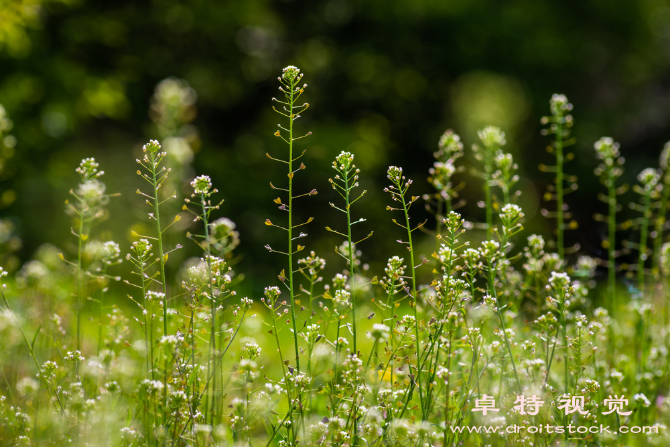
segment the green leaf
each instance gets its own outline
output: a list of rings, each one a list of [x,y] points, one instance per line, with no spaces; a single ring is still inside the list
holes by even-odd
[[[39,334],[43,323],[41,323],[38,327],[34,335],[30,346],[32,351],[34,351],[34,346],[37,338]]]

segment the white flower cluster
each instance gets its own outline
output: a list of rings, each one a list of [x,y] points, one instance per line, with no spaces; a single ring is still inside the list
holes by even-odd
[[[199,195],[200,194],[207,195],[210,191],[212,184],[210,177],[206,175],[200,175],[191,181],[191,185],[194,189],[194,193]]]

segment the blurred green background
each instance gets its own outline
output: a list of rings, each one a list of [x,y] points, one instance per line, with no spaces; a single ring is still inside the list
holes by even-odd
[[[264,157],[267,151],[277,157],[286,149],[273,135],[279,117],[270,110],[281,68],[292,63],[301,68],[309,85],[305,96],[311,107],[297,123],[298,129],[314,133],[298,146],[307,149],[306,170],[297,175],[297,190],[317,188],[319,196],[301,199],[295,211],[300,217],[319,216],[308,228],[307,248],[327,257],[332,274],[345,267],[333,249],[342,242],[323,227],[342,228],[342,215],[332,212],[327,202],[338,200],[328,183],[333,157],[344,149],[355,154],[363,188],[368,190],[355,215],[369,220],[359,228],[362,237],[373,229],[376,234],[360,247],[373,275],[381,274],[385,258],[405,250],[394,242],[403,232],[390,222],[385,174],[388,164],[403,166],[417,195],[432,192],[426,179],[439,136],[450,127],[465,139],[467,166],[472,164],[470,145],[476,141],[476,130],[488,124],[502,127],[520,170],[527,231],[551,236],[553,223],[541,217],[542,197],[552,176],[538,171],[538,163],[551,164],[552,156],[544,151],[549,139],[540,135],[540,117],[548,113],[548,101],[552,93],[565,93],[574,105],[575,159],[565,169],[579,178],[580,190],[566,199],[581,227],[567,235],[568,244],[579,243],[584,254],[602,256],[600,242],[604,228],[591,217],[604,207],[595,197],[602,188],[594,177],[593,141],[606,134],[619,141],[627,161],[625,181],[632,182],[642,168],[655,165],[663,143],[670,139],[670,5],[660,0],[535,1],[451,0],[292,0],[182,1],[0,0],[0,100],[14,124],[6,139],[0,196],[4,240],[15,254],[3,262],[16,269],[46,242],[72,253],[76,239],[70,235],[64,202],[79,180],[74,170],[81,158],[95,156],[105,173],[106,190],[123,194],[110,202],[110,218],[93,230],[93,237],[118,241],[126,252],[132,240],[131,228],[141,232],[149,210],[135,192],[140,185],[135,160],[147,138],[172,139],[174,186],[180,196],[172,212],[190,192],[188,181],[196,174],[209,174],[225,200],[219,215],[235,220],[241,238],[239,271],[245,272],[244,287],[252,294],[275,282],[284,260],[262,248],[268,243],[280,250],[282,234],[262,224],[266,218],[283,218],[271,200],[277,197],[268,182],[280,185],[286,177],[282,167]],[[463,215],[470,220],[483,220],[480,182],[465,172],[458,177],[465,181]],[[186,240],[172,267],[199,252]],[[173,246],[190,225],[185,219],[170,237]],[[431,216],[417,206],[415,216],[417,223]],[[422,247],[428,256],[433,244],[426,236]],[[7,224],[16,236],[10,240]]]

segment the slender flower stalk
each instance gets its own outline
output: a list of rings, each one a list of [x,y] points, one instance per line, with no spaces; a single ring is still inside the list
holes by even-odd
[[[566,303],[575,291],[570,285],[570,279],[568,275],[564,273],[552,272],[548,282],[553,295],[549,299],[550,308],[558,313],[558,322],[550,357],[545,374],[545,386],[548,382],[551,368],[558,339],[558,333],[562,330],[565,347],[564,393],[567,393],[569,385],[568,362],[567,336]]]
[[[84,233],[84,212],[82,211],[79,218],[79,226],[77,234],[78,249],[77,262],[77,298],[76,315],[77,313],[76,324],[77,329],[76,334],[76,340],[77,350],[81,350],[81,318],[83,303],[83,297],[84,293],[83,288],[83,270],[82,249],[84,240],[88,239],[88,235]],[[85,209],[86,205],[84,199],[79,199],[80,208]]]
[[[309,303],[310,319],[314,318],[315,314],[313,307],[316,298],[314,288],[316,284],[322,282],[324,278],[320,276],[320,274],[326,266],[326,261],[322,258],[318,257],[314,251],[312,251],[309,256],[298,260],[298,263],[301,267],[299,271],[306,278],[309,283],[309,290],[301,289],[309,294]]]
[[[100,293],[99,303],[98,324],[98,334],[97,353],[99,354],[102,348],[103,330],[103,326],[102,322],[104,310],[104,301],[105,293],[107,289],[106,285],[104,285]],[[102,282],[106,281],[107,269],[107,264],[102,269]]]
[[[168,307],[167,278],[165,272],[165,266],[169,253],[180,248],[180,244],[170,251],[164,252],[163,235],[170,227],[181,219],[181,215],[176,215],[171,223],[164,227],[161,224],[160,206],[171,198],[176,198],[176,192],[162,200],[158,192],[167,179],[171,169],[159,166],[168,153],[161,151],[161,145],[154,139],[142,147],[144,155],[142,160],[138,159],[136,161],[146,172],[137,171],[137,174],[151,185],[151,194],[145,194],[138,189],[137,193],[145,197],[147,203],[154,211],[148,214],[150,219],[154,219],[156,223],[156,236],[152,237],[135,234],[136,236],[145,237],[157,242],[158,248],[159,280],[153,279],[160,284],[162,291],[160,298],[162,299],[163,325],[163,336],[168,336]],[[167,406],[167,392],[168,372],[166,368],[163,375],[162,397],[163,406]],[[163,425],[167,423],[167,412],[163,412]]]
[[[154,359],[153,350],[154,346],[153,339],[153,313],[152,304],[147,300],[149,287],[153,280],[147,273],[148,264],[150,259],[153,255],[151,252],[152,246],[147,239],[141,239],[132,244],[131,253],[127,254],[126,259],[131,262],[137,271],[131,271],[131,273],[140,277],[140,284],[134,284],[127,280],[123,282],[141,290],[142,302],[132,299],[142,309],[143,319],[143,323],[142,327],[145,339],[145,346],[149,353],[146,357],[146,368],[147,376],[151,375],[153,381],[155,380]]]
[[[163,242],[163,233],[174,223],[180,220],[179,215],[175,216],[173,223],[164,228],[161,227],[160,205],[171,198],[176,198],[176,193],[166,199],[161,201],[159,195],[159,191],[161,187],[166,180],[171,170],[165,167],[159,167],[167,152],[161,152],[161,146],[156,140],[152,140],[143,147],[144,159],[136,162],[141,165],[148,173],[142,173],[139,169],[136,173],[150,184],[152,188],[151,195],[144,194],[138,188],[137,193],[147,198],[146,203],[152,207],[153,212],[149,214],[150,219],[156,220],[156,235],[155,239],[158,245],[159,264],[160,274],[160,282],[164,296],[163,299],[163,334],[168,335],[167,300],[167,283],[165,273],[165,266],[167,255],[164,251]]]
[[[187,204],[191,203],[193,199],[199,199],[199,203],[196,203],[196,212],[191,211],[186,204],[183,209],[190,211],[195,215],[195,221],[202,221],[204,228],[204,239],[200,242],[189,234],[196,242],[204,252],[204,263],[206,267],[207,286],[205,292],[210,301],[210,348],[208,352],[209,358],[207,365],[207,374],[208,380],[204,392],[206,400],[205,411],[209,418],[209,423],[214,424],[217,396],[216,392],[217,378],[217,370],[214,366],[217,354],[216,337],[219,330],[218,317],[218,310],[220,305],[221,291],[215,288],[218,278],[214,278],[212,262],[217,263],[217,268],[222,262],[218,259],[213,259],[212,252],[212,239],[210,235],[210,217],[212,210],[218,210],[223,200],[214,206],[211,201],[211,196],[219,191],[213,188],[210,176],[202,175],[195,178],[191,183],[194,191],[190,199],[184,199]],[[210,383],[214,389],[209,391]]]
[[[381,319],[380,324],[384,325],[390,319],[390,328],[395,328],[395,311],[396,307],[395,296],[406,287],[405,273],[406,267],[404,264],[404,259],[397,256],[394,256],[387,261],[387,265],[385,269],[386,276],[381,279],[381,285],[386,294],[386,303],[377,305],[381,308]],[[394,358],[396,348],[394,346],[394,337],[392,333],[388,338],[389,348],[392,354],[388,361],[386,366],[382,371],[382,378],[385,374],[390,365],[390,382],[394,384],[394,371],[395,363]]]
[[[573,107],[568,101],[567,96],[560,94],[554,94],[550,101],[551,116],[542,117],[541,124],[549,124],[548,128],[542,131],[543,135],[554,134],[555,138],[547,150],[555,154],[556,160],[556,166],[539,165],[542,172],[555,172],[555,182],[553,194],[550,192],[545,196],[545,200],[556,199],[556,209],[555,213],[543,210],[543,214],[548,217],[555,217],[557,221],[557,250],[560,260],[564,259],[565,246],[564,237],[566,213],[566,207],[564,203],[564,193],[576,190],[576,184],[571,177],[566,177],[564,173],[564,163],[572,158],[572,154],[564,155],[564,147],[574,144],[574,139],[570,139],[570,129],[573,124],[573,119],[570,113]],[[566,182],[569,187],[566,189]]]
[[[604,241],[603,246],[608,252],[608,293],[612,311],[617,312],[616,281],[616,214],[619,208],[617,201],[617,196],[626,190],[621,188],[617,189],[616,182],[623,172],[624,159],[620,155],[619,148],[619,144],[609,137],[603,137],[594,144],[596,157],[603,162],[596,168],[595,173],[599,176],[601,181],[607,188],[607,196],[602,195],[598,197],[608,205],[608,216],[604,219],[599,215],[595,216],[597,220],[606,220],[608,228],[608,238]]]
[[[488,280],[488,289],[495,304],[495,308],[499,317],[503,337],[510,359],[519,393],[523,391],[518,375],[514,358],[511,348],[506,328],[503,311],[508,307],[509,303],[502,305],[500,304],[495,282],[496,273],[504,263],[508,252],[511,247],[510,238],[524,229],[520,222],[524,218],[524,214],[519,206],[512,204],[507,204],[502,209],[500,213],[500,217],[502,224],[500,231],[495,229],[501,244],[498,244],[493,241],[486,241],[482,244],[481,255],[485,260],[487,264]]]
[[[656,188],[660,177],[656,170],[652,168],[645,168],[638,176],[638,180],[640,184],[633,187],[634,191],[641,195],[641,204],[637,204],[631,203],[631,208],[635,209],[642,213],[640,220],[640,234],[638,262],[637,269],[637,282],[638,290],[643,294],[645,290],[645,262],[648,258],[647,241],[652,215],[652,199],[656,197],[657,193]]]
[[[77,279],[76,330],[76,342],[77,350],[81,350],[81,317],[85,292],[84,283],[83,249],[86,242],[89,238],[90,227],[93,222],[104,217],[104,207],[107,203],[110,196],[105,194],[106,185],[97,179],[103,175],[105,171],[98,171],[99,164],[92,158],[83,159],[76,171],[80,176],[81,182],[76,190],[70,190],[70,194],[76,199],[75,205],[66,200],[67,211],[75,217],[75,223],[78,229],[71,232],[77,237],[77,261],[76,265]],[[64,260],[64,256],[58,255]]]
[[[652,263],[652,271],[656,277],[660,272],[661,247],[663,242],[663,236],[667,220],[668,208],[670,204],[670,141],[664,145],[659,160],[661,171],[659,183],[661,186],[660,198],[656,204],[657,207],[656,216],[654,220],[654,231],[653,235],[654,241]]]
[[[662,280],[665,301],[664,324],[667,327],[670,323],[670,242],[669,242],[662,245],[659,254],[659,267]],[[670,343],[670,331],[666,331],[665,342]]]
[[[102,247],[101,260],[102,264],[101,273],[99,278],[103,284],[100,295],[98,322],[98,346],[97,351],[99,355],[102,348],[103,332],[103,322],[102,322],[105,306],[105,295],[108,289],[108,282],[111,277],[107,274],[108,267],[122,262],[119,258],[120,254],[120,248],[118,244],[112,241],[109,241],[104,243]],[[114,277],[115,280],[120,280],[120,277]]]
[[[499,151],[495,158],[496,167],[498,168],[494,173],[493,177],[503,193],[503,204],[513,203],[520,195],[522,191],[518,190],[513,192],[513,188],[519,180],[519,177],[516,173],[518,166],[514,161],[511,153],[506,153]]]
[[[338,250],[339,254],[347,259],[349,270],[353,320],[353,349],[354,353],[358,353],[357,346],[357,330],[355,284],[355,259],[354,261],[355,247],[362,241],[372,236],[372,231],[364,238],[354,243],[352,239],[352,225],[366,221],[362,218],[352,222],[351,214],[351,206],[362,197],[368,191],[363,191],[359,196],[354,199],[351,195],[354,188],[358,186],[358,175],[360,171],[353,163],[354,159],[354,155],[348,152],[342,152],[333,163],[333,167],[338,173],[334,179],[329,179],[333,188],[345,201],[345,205],[344,209],[338,207],[334,204],[330,202],[330,206],[346,215],[347,221],[347,233],[343,234],[328,227],[325,229],[347,238],[347,249],[345,254]]]
[[[487,239],[491,239],[493,235],[493,218],[494,206],[492,188],[496,183],[494,176],[495,172],[496,157],[502,152],[501,149],[506,143],[505,135],[499,127],[490,126],[478,131],[478,135],[484,147],[473,145],[473,152],[475,157],[482,165],[484,171],[475,171],[475,175],[481,178],[484,183],[484,190],[485,200],[484,205],[486,213]]]
[[[436,160],[433,164],[429,171],[428,181],[436,190],[436,194],[423,196],[428,201],[427,208],[430,209],[433,204],[437,226],[436,227],[436,235],[438,238],[441,233],[444,218],[456,207],[462,205],[464,201],[454,204],[454,199],[458,198],[458,192],[464,187],[464,183],[455,185],[453,181],[453,176],[462,170],[462,166],[456,166],[456,161],[464,155],[462,142],[459,135],[455,134],[452,130],[447,130],[440,138],[438,144],[438,151],[433,154]],[[439,239],[436,239],[436,250],[439,246]]]
[[[284,360],[282,345],[279,339],[279,330],[277,324],[278,317],[282,315],[281,308],[284,307],[284,302],[278,301],[281,292],[277,286],[265,287],[264,296],[261,300],[268,309],[272,317],[271,332],[275,339],[280,359],[284,382],[286,386],[287,410],[287,415],[273,431],[267,445],[269,446],[282,427],[290,420],[290,424],[287,433],[289,437],[295,439],[294,406],[291,397],[292,393],[291,386],[291,382],[289,379],[289,373],[288,360]]]
[[[412,233],[423,226],[427,222],[424,222],[413,228],[411,227],[409,213],[412,204],[418,200],[419,196],[412,196],[407,199],[407,193],[410,186],[413,183],[411,179],[406,179],[401,167],[390,166],[387,171],[387,178],[393,183],[383,190],[390,193],[393,201],[400,204],[402,208],[395,208],[388,206],[386,209],[390,211],[402,211],[405,219],[404,225],[397,222],[396,219],[391,219],[394,223],[407,231],[407,242],[400,242],[407,247],[410,257],[410,270],[412,274],[412,284],[411,295],[414,320],[416,359],[416,380],[419,393],[422,413],[425,417],[423,402],[423,395],[421,377],[422,377],[421,364],[421,353],[419,332],[418,303],[416,272],[415,257],[414,247],[412,237]]]
[[[434,401],[433,397],[435,380],[440,357],[440,352],[443,345],[443,332],[449,320],[449,316],[456,309],[464,313],[462,296],[468,285],[466,281],[456,278],[456,274],[461,272],[462,268],[457,263],[463,256],[461,252],[469,243],[459,243],[458,237],[466,231],[462,227],[465,223],[460,214],[451,210],[442,222],[445,226],[446,236],[438,235],[438,239],[441,243],[440,248],[433,255],[441,267],[441,277],[434,282],[435,291],[438,298],[438,319],[432,318],[429,323],[429,329],[430,337],[426,357],[429,361],[427,369],[430,373],[427,381],[428,387],[425,398],[426,414],[430,414]],[[445,405],[445,412],[448,413],[448,405]],[[451,330],[449,329],[449,338],[451,338]]]
[[[283,74],[278,79],[281,84],[279,90],[284,94],[284,100],[273,98],[275,102],[282,104],[282,111],[273,106],[273,110],[288,119],[288,128],[278,124],[279,129],[273,134],[283,140],[289,147],[288,160],[274,158],[267,154],[267,158],[286,164],[288,169],[288,189],[275,187],[271,182],[271,188],[286,192],[288,196],[288,204],[283,204],[280,197],[274,200],[279,205],[279,209],[288,212],[288,224],[286,228],[273,224],[269,219],[265,220],[266,225],[279,228],[287,232],[287,253],[274,250],[267,244],[266,248],[270,251],[286,255],[288,259],[288,272],[282,271],[280,277],[283,283],[288,279],[288,287],[290,295],[290,307],[294,344],[296,368],[300,373],[300,353],[298,345],[298,332],[296,318],[296,291],[294,285],[294,255],[303,250],[304,246],[297,244],[294,251],[294,240],[308,235],[302,232],[294,238],[294,229],[313,221],[312,217],[302,224],[294,225],[293,200],[305,196],[315,195],[318,191],[312,190],[307,193],[294,196],[294,179],[295,173],[305,168],[304,162],[294,171],[294,163],[304,155],[306,150],[300,155],[294,158],[293,154],[294,142],[312,134],[311,132],[299,137],[294,137],[294,121],[300,118],[300,114],[310,106],[307,102],[299,106],[297,102],[305,90],[308,84],[300,85],[303,75],[297,67],[289,66],[283,69]]]

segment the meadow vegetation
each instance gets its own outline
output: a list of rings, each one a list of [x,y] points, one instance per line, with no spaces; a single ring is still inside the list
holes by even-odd
[[[10,446],[219,446],[228,445],[275,446],[322,445],[336,446],[575,445],[669,445],[666,422],[670,414],[670,251],[666,220],[670,195],[670,143],[660,150],[659,165],[640,171],[632,191],[637,197],[631,204],[623,178],[625,162],[617,142],[606,136],[594,143],[602,206],[604,259],[591,258],[566,245],[565,232],[576,229],[568,207],[571,193],[584,194],[566,170],[572,158],[572,106],[564,95],[553,95],[543,121],[548,147],[547,163],[539,168],[554,181],[545,196],[548,206],[537,219],[550,218],[555,232],[550,238],[524,232],[517,167],[501,128],[484,127],[469,149],[452,129],[441,136],[427,178],[435,192],[424,196],[413,194],[413,182],[398,165],[387,168],[386,203],[370,203],[360,187],[355,153],[333,154],[332,170],[318,190],[305,187],[301,175],[309,158],[308,132],[299,119],[309,108],[302,71],[290,65],[282,71],[273,108],[279,115],[276,144],[265,163],[280,163],[286,176],[268,179],[277,210],[268,213],[267,230],[282,232],[285,243],[265,247],[276,260],[277,281],[264,285],[263,296],[238,296],[236,290],[243,278],[235,253],[241,230],[226,216],[224,198],[235,193],[234,185],[214,185],[206,174],[190,179],[190,196],[176,194],[190,157],[183,157],[182,109],[171,106],[170,97],[187,104],[193,92],[176,80],[163,81],[170,94],[151,105],[160,139],[145,143],[136,167],[145,187],[137,190],[137,200],[147,206],[145,234],[134,233],[130,247],[98,238],[97,223],[109,217],[108,204],[116,197],[106,189],[103,169],[90,157],[74,168],[80,181],[70,192],[65,210],[71,217],[76,253],[62,253],[48,245],[12,276],[3,268],[0,308],[0,444]],[[331,265],[309,248],[308,230],[318,223],[341,239],[337,264]],[[183,238],[202,253],[175,270],[165,269],[180,244],[172,234],[173,226],[188,216],[194,222]],[[378,241],[366,222],[366,208],[386,207],[390,225],[398,226],[396,241]],[[384,271],[371,271],[364,249],[368,243],[395,244],[397,254],[386,261]],[[341,219],[323,223],[308,202],[316,194],[326,194]],[[463,185],[481,190],[481,215],[461,215]],[[618,262],[620,228],[635,230],[626,250],[637,254],[635,263]],[[565,426],[565,433],[504,430],[511,426]],[[568,426],[610,427],[609,433],[569,433]],[[503,427],[496,433],[453,430],[483,425]],[[639,212],[639,219],[620,221],[622,205]],[[416,221],[417,207],[427,207],[435,220]],[[620,433],[623,426],[652,427],[645,433]],[[123,278],[118,272],[120,263],[132,265],[132,274]],[[430,241],[433,252],[419,251],[417,240]],[[473,159],[478,169],[466,173],[464,157]],[[612,412],[607,400],[621,399],[621,408]],[[596,272],[603,272],[607,281],[598,282]]]

